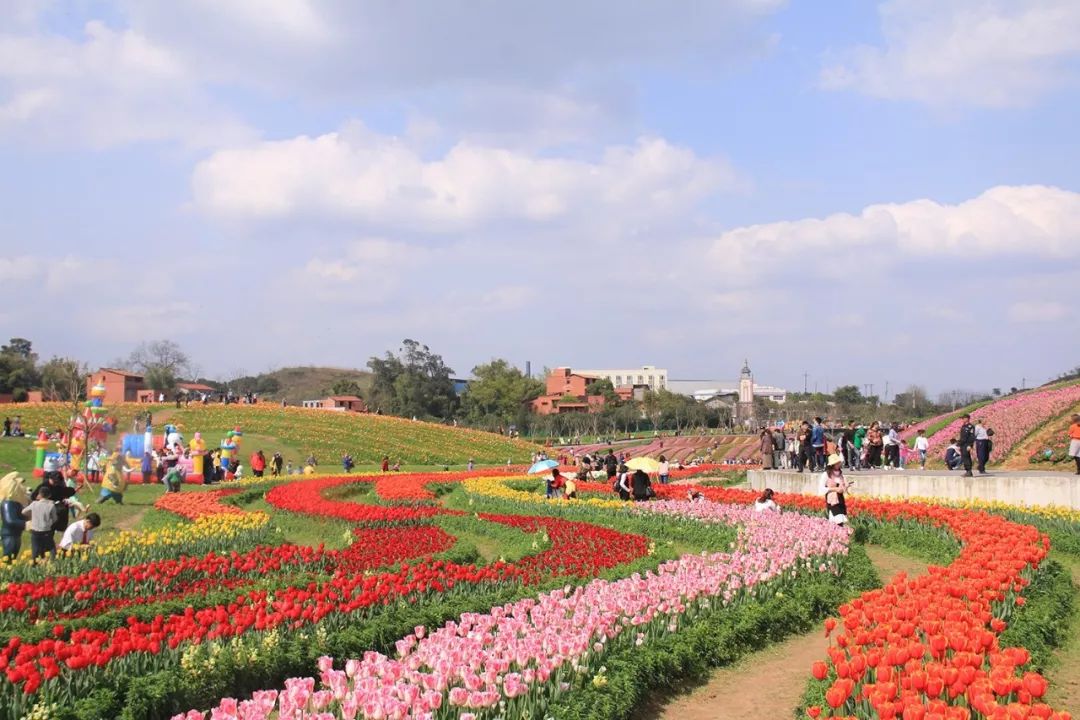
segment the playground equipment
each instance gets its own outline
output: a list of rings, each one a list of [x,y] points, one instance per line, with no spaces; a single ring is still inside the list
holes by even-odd
[[[67,432],[58,442],[58,455],[61,460],[66,456],[68,466],[77,471],[83,468],[85,453],[90,443],[95,442],[105,445],[109,434],[116,432],[116,419],[107,416],[107,409],[102,405],[106,390],[103,384],[99,383],[92,386],[82,414],[72,415]],[[49,443],[48,435],[40,431],[34,445],[36,450],[34,476],[39,477],[43,475],[46,458],[53,453],[46,453]]]

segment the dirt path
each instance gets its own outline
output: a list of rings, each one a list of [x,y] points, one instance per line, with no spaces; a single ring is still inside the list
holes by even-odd
[[[784,719],[792,717],[805,688],[812,663],[824,657],[827,641],[822,630],[817,628],[808,634],[797,636],[747,657],[736,664],[716,670],[705,683],[679,695],[658,697],[642,706],[633,716],[634,720],[718,720],[752,718]],[[866,550],[882,578],[889,578],[901,570],[913,574],[924,572],[926,564],[869,545]]]
[[[1058,650],[1055,654],[1057,662],[1046,674],[1051,684],[1045,701],[1056,710],[1070,712],[1073,717],[1080,717],[1080,629],[1079,624],[1075,618],[1072,636],[1066,645]],[[1074,587],[1080,592],[1080,560],[1060,556],[1054,557],[1067,566],[1071,573]]]

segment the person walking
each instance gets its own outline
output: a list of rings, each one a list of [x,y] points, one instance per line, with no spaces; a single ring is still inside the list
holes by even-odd
[[[661,455],[659,458],[658,469],[658,475],[660,483],[665,485],[668,484],[670,475],[670,466],[665,456]]]
[[[974,426],[975,438],[975,450],[978,472],[982,475],[987,474],[986,469],[986,465],[989,459],[990,451],[990,437],[987,429],[983,424],[982,419],[976,419]]]
[[[973,477],[972,468],[972,449],[975,444],[975,426],[971,422],[971,415],[966,413],[961,417],[962,423],[958,440],[964,473],[964,477]]]
[[[98,504],[103,504],[110,500],[114,501],[118,504],[123,505],[123,495],[126,489],[128,476],[122,472],[121,464],[122,460],[118,453],[114,453],[112,457],[107,461],[104,475],[102,479]]]
[[[811,439],[811,430],[809,422],[803,420],[798,433],[799,450],[798,461],[798,472],[802,472],[809,466],[810,471],[813,472],[813,451]]]
[[[1072,423],[1069,429],[1069,446],[1068,455],[1073,458],[1076,466],[1076,475],[1080,475],[1080,414],[1074,414],[1072,417]]]
[[[254,477],[262,477],[264,473],[266,465],[266,459],[263,451],[260,449],[250,457],[250,463]]]
[[[920,469],[925,470],[927,457],[929,446],[929,442],[924,429],[918,430],[914,446],[914,448],[918,455],[920,463]]]

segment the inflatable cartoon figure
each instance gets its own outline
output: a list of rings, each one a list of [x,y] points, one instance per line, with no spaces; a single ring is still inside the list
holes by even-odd
[[[171,449],[178,444],[183,445],[184,439],[177,426],[169,424],[165,426],[164,430],[165,434],[165,447]]]
[[[204,471],[204,460],[206,453],[206,442],[202,439],[201,432],[195,432],[189,448],[192,458],[193,474],[203,475]]]
[[[22,515],[22,511],[30,502],[30,495],[21,476],[16,472],[11,472],[0,479],[0,518],[2,522],[0,529],[0,538],[2,542],[3,554],[5,558],[12,558],[17,557],[21,549],[21,539],[26,523]]]

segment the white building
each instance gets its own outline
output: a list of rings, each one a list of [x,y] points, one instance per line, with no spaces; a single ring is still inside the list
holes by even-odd
[[[653,366],[643,366],[639,368],[619,369],[574,369],[575,374],[609,379],[614,387],[633,385],[648,385],[652,390],[668,389],[668,370]]]
[[[752,388],[752,397],[764,399],[779,403],[785,403],[787,391],[783,388],[755,383],[746,366],[744,371],[740,378],[728,380],[671,380],[668,384],[668,389],[672,392],[690,396],[699,401],[706,402],[714,399],[727,397],[736,402],[748,402],[747,390]]]

